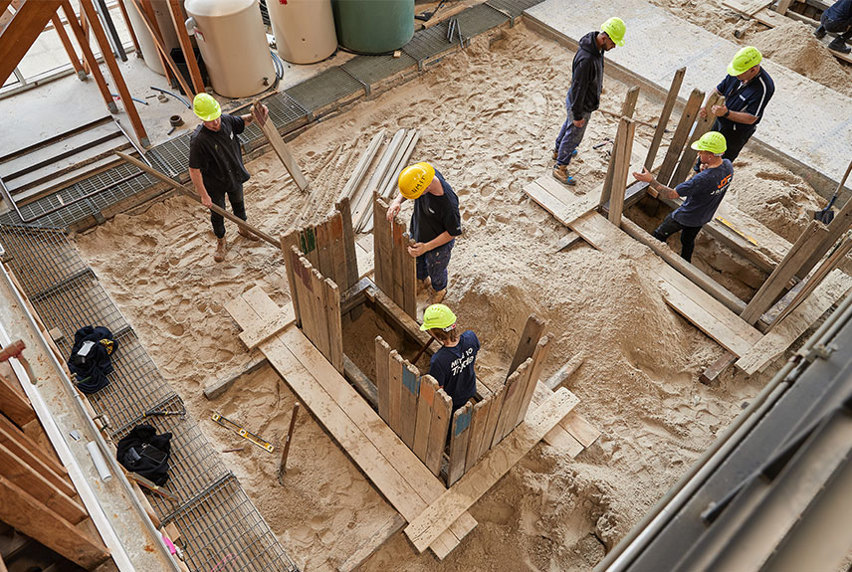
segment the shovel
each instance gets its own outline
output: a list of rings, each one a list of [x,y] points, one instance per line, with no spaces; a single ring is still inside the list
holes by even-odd
[[[831,223],[834,218],[835,213],[831,208],[837,199],[842,188],[843,188],[852,168],[852,161],[850,161],[845,173],[837,188],[829,202],[825,208],[819,211],[814,212],[814,220],[817,220],[827,225]]]

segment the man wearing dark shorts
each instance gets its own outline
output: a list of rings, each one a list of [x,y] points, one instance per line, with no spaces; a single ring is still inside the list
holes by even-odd
[[[709,114],[717,117],[711,130],[721,132],[728,145],[723,157],[733,162],[754,132],[762,117],[765,109],[775,90],[774,82],[766,71],[761,67],[762,55],[756,48],[749,46],[739,50],[727,68],[728,75],[715,88],[715,92],[725,97],[724,105],[716,105],[708,109],[704,106],[699,112],[700,117],[705,117]]]
[[[416,242],[408,247],[409,254],[417,259],[416,267],[417,277],[422,289],[432,288],[429,304],[436,304],[444,299],[448,282],[448,266],[456,237],[461,235],[462,231],[458,197],[450,185],[433,166],[425,162],[420,162],[406,168],[399,174],[398,185],[400,193],[389,206],[387,216],[389,222],[399,213],[403,199],[414,200],[414,206],[410,228],[411,237]]]
[[[250,177],[244,166],[238,137],[253,120],[252,114],[239,116],[223,114],[217,101],[210,94],[202,93],[193,98],[194,113],[203,121],[196,129],[190,138],[189,169],[190,177],[200,196],[202,204],[208,208],[214,204],[225,210],[225,200],[226,194],[235,216],[247,221],[243,193],[243,185]],[[226,249],[224,217],[211,211],[211,221],[218,245],[213,257],[216,262],[224,260]],[[240,228],[239,234],[252,241],[259,240],[252,234]],[[258,107],[258,113],[269,113],[261,103]]]
[[[649,183],[649,194],[669,199],[684,197],[682,205],[669,214],[653,233],[654,238],[664,242],[670,235],[680,232],[682,246],[681,257],[690,263],[694,248],[695,240],[703,225],[711,221],[729,186],[733,176],[733,169],[731,161],[723,157],[726,150],[725,137],[718,132],[712,131],[705,134],[690,147],[698,151],[701,170],[690,179],[678,185],[674,190],[659,183],[649,171],[643,167],[642,173],[632,173],[637,180]]]

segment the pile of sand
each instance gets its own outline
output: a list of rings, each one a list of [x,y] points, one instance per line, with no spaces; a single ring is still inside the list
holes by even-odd
[[[813,27],[804,23],[790,20],[789,23],[759,32],[749,38],[749,42],[774,62],[782,65],[813,80],[848,96],[852,96],[852,66],[845,65],[832,55],[824,43],[814,37]]]
[[[299,220],[320,220],[334,202],[349,170],[378,129],[421,128],[422,136],[412,159],[433,161],[459,193],[465,230],[452,255],[448,303],[456,309],[463,327],[474,329],[484,344],[478,363],[483,378],[505,371],[527,318],[532,312],[546,320],[553,345],[543,373],[547,377],[580,350],[589,358],[569,384],[581,400],[577,410],[604,433],[595,445],[574,462],[546,445],[529,455],[471,509],[480,524],[441,566],[430,555],[416,556],[405,538],[397,535],[366,567],[371,570],[479,569],[511,562],[541,569],[590,569],[666,491],[739,411],[741,402],[757,392],[765,377],[727,376],[714,388],[697,384],[697,376],[724,351],[664,305],[649,260],[653,253],[637,243],[621,254],[580,244],[563,253],[555,252],[554,244],[567,230],[522,193],[525,185],[549,171],[552,142],[563,119],[571,53],[517,25],[510,31],[475,39],[471,47],[416,80],[312,127],[290,144],[317,192],[303,195],[295,188],[274,156],[268,155],[247,166],[254,177],[245,188],[250,219],[267,232],[279,234]],[[199,394],[203,385],[241,369],[251,358],[239,341],[237,327],[222,308],[234,295],[258,283],[281,305],[289,299],[283,263],[278,250],[237,237],[224,264],[212,262],[214,242],[205,213],[188,199],[172,198],[133,215],[121,215],[77,239],[78,247],[137,331],[155,361],[197,419],[206,419],[213,408],[245,423],[249,429],[274,440],[285,432],[294,396],[268,368],[237,383],[227,394],[211,404]],[[275,459],[255,447],[225,458],[285,545],[307,570],[340,563],[394,514],[309,414],[297,426],[287,487],[275,485]],[[608,159],[604,149],[593,150],[591,145],[615,136],[616,121],[596,113],[572,169],[578,173],[578,192],[590,192],[603,180]],[[603,107],[618,108],[628,87],[607,77]],[[204,433],[220,451],[237,443],[231,435],[201,420]],[[367,319],[352,330],[368,348],[378,328]],[[769,201],[749,203],[741,194],[758,192],[744,185],[739,197],[748,212],[757,217]],[[779,166],[744,154],[757,172],[774,172]],[[661,104],[642,97],[638,108],[656,110]],[[802,196],[790,193],[789,211],[800,208]],[[647,144],[651,131],[640,128],[636,135]],[[797,181],[778,183],[799,189]]]

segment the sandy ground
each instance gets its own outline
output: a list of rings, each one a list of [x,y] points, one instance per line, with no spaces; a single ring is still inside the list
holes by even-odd
[[[523,194],[524,185],[548,172],[553,139],[563,119],[571,53],[519,26],[475,40],[467,52],[452,56],[424,76],[312,128],[291,143],[318,195],[303,196],[269,154],[251,163],[247,197],[250,219],[270,234],[283,232],[302,216],[317,221],[327,212],[367,143],[378,129],[419,128],[423,133],[413,158],[433,161],[459,193],[465,230],[454,251],[447,303],[457,309],[462,327],[474,329],[482,341],[480,376],[507,366],[526,318],[532,312],[547,320],[553,344],[543,375],[550,375],[580,350],[589,358],[568,384],[581,400],[577,410],[604,432],[596,444],[572,461],[545,444],[535,449],[470,510],[480,526],[440,565],[429,555],[416,556],[404,536],[398,534],[365,565],[366,570],[504,570],[510,561],[515,569],[546,570],[590,569],[675,482],[768,380],[766,376],[742,377],[729,373],[710,388],[697,382],[698,374],[724,352],[720,347],[665,306],[649,270],[650,251],[638,244],[623,256],[581,245],[557,254],[553,245],[567,230]],[[172,198],[114,219],[77,238],[79,248],[139,334],[157,364],[199,420],[216,408],[272,441],[285,434],[294,396],[268,367],[240,381],[228,394],[211,404],[200,395],[203,385],[240,370],[251,358],[237,338],[238,329],[222,307],[235,294],[259,283],[281,305],[288,299],[283,261],[275,249],[235,237],[225,264],[213,263],[214,238],[204,213],[187,199]],[[340,563],[394,513],[312,418],[303,414],[297,426],[285,488],[275,485],[276,459],[253,446],[224,456],[283,543],[306,571]],[[808,220],[807,210],[818,204],[813,189],[781,166],[745,151],[727,199],[789,240]],[[602,182],[607,164],[605,149],[593,150],[592,145],[615,135],[615,121],[596,113],[574,164],[582,193]],[[241,444],[211,423],[200,422],[205,434],[220,451]],[[628,86],[607,78],[603,106],[617,109]],[[642,119],[652,119],[661,106],[642,98],[639,107]],[[371,343],[376,325],[363,327],[363,343]],[[652,132],[641,127],[636,136],[648,142]]]

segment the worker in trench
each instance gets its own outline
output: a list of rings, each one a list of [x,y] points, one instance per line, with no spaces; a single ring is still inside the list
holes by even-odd
[[[839,0],[824,11],[820,20],[820,26],[815,30],[814,34],[816,38],[821,39],[829,32],[839,34],[828,45],[828,49],[844,54],[849,54],[852,50],[847,43],[852,37],[852,0]]]
[[[418,282],[418,291],[429,292],[429,304],[437,304],[445,298],[448,281],[448,266],[456,237],[461,235],[462,231],[458,197],[450,185],[432,165],[426,162],[420,162],[403,169],[398,178],[398,186],[400,193],[392,202],[387,211],[387,219],[391,222],[400,211],[404,199],[414,200],[414,208],[411,219],[410,232],[414,242],[408,246],[408,253],[416,259],[416,274]]]
[[[452,412],[464,406],[467,401],[476,395],[476,377],[474,367],[477,354],[480,348],[480,343],[474,331],[467,330],[460,334],[457,329],[457,317],[448,306],[441,304],[433,304],[426,308],[420,330],[426,331],[440,343],[441,347],[431,356],[429,373],[452,399]]]
[[[715,87],[715,93],[725,97],[724,104],[707,107],[712,92],[708,96],[703,107],[699,111],[700,117],[715,116],[715,121],[711,129],[723,134],[728,145],[724,157],[732,162],[736,159],[743,147],[753,134],[763,115],[765,108],[774,94],[775,88],[773,80],[761,65],[762,55],[758,49],[748,45],[737,52],[727,67],[727,76]],[[694,169],[700,168],[699,162]]]
[[[190,139],[189,163],[189,174],[204,206],[209,208],[214,204],[225,210],[225,196],[231,204],[234,215],[247,221],[243,190],[243,185],[250,177],[243,163],[241,147],[237,136],[256,119],[252,114],[257,112],[264,120],[269,111],[264,104],[254,105],[251,114],[239,115],[223,114],[218,102],[207,93],[200,93],[193,99],[193,110],[202,123],[197,126]],[[210,219],[218,243],[213,257],[216,262],[223,262],[227,248],[223,216],[211,211]],[[257,241],[258,237],[240,227],[239,234],[251,241]]]
[[[716,211],[730,185],[733,175],[732,161],[723,157],[727,147],[725,138],[720,132],[710,131],[701,136],[691,147],[699,152],[700,171],[691,178],[672,189],[660,183],[654,178],[653,174],[643,167],[641,173],[633,173],[634,178],[649,184],[649,194],[668,199],[685,198],[684,202],[666,217],[662,223],[654,230],[653,235],[656,239],[665,242],[669,236],[681,231],[682,257],[689,262],[693,253],[695,240],[703,225],[713,220]]]
[[[552,156],[556,163],[552,173],[555,178],[564,184],[572,186],[576,184],[574,177],[568,174],[568,166],[582,140],[592,112],[599,108],[604,72],[604,53],[618,46],[625,46],[626,26],[620,18],[612,17],[602,24],[599,31],[590,32],[582,37],[572,63],[572,80],[566,98],[567,117],[558,134]]]

